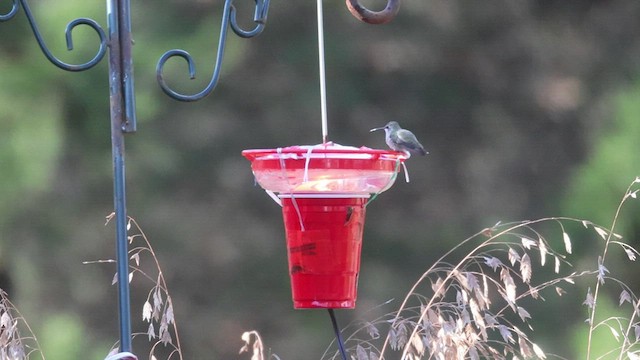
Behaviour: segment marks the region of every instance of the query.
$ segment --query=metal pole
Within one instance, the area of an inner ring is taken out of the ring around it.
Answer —
[[[109,66],[110,112],[114,186],[114,205],[116,233],[116,258],[120,336],[120,352],[125,353],[131,352],[132,344],[129,278],[128,240],[127,229],[125,158],[124,134],[136,132],[136,121],[130,10],[130,0],[107,0],[108,37],[96,21],[86,18],[75,19],[68,24],[65,32],[68,50],[73,50],[72,31],[78,25],[88,26],[95,31],[100,41],[100,46],[93,59],[81,64],[70,64],[62,61],[52,54],[46,45],[26,0],[11,0],[12,4],[11,9],[6,13],[0,13],[0,22],[5,22],[15,17],[20,7],[24,9],[25,14],[40,48],[49,61],[60,68],[69,71],[82,71],[90,69],[99,63],[109,48]],[[171,90],[162,77],[163,62],[174,56],[182,57],[188,61],[192,79],[195,75],[195,67],[189,54],[182,50],[172,50],[164,54],[158,64],[157,76],[163,90],[172,97],[184,101],[195,101],[209,94],[217,84],[224,51],[227,28],[230,26],[236,34],[244,38],[254,37],[262,32],[266,22],[269,0],[257,0],[254,16],[255,27],[250,30],[243,30],[236,22],[236,12],[231,0],[225,0],[218,53],[212,79],[205,90],[195,95],[182,95]]]
[[[108,0],[107,5],[107,14],[109,37],[108,41],[110,49],[109,54],[110,109],[111,121],[111,131],[113,166],[114,182],[114,204],[116,223],[116,251],[119,317],[120,333],[120,352],[131,352],[130,292],[129,288],[128,249],[125,178],[124,135],[128,129],[135,129],[135,117],[131,115],[134,110],[131,106],[132,92],[128,93],[125,89],[133,90],[131,66],[132,62],[131,55],[130,22],[128,18],[128,13],[129,2],[124,0]],[[129,86],[125,85],[128,78],[130,81]],[[124,55],[129,56],[126,60]]]

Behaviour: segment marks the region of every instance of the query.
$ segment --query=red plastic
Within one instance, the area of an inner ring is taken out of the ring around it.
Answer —
[[[368,194],[379,193],[391,187],[400,168],[400,164],[406,160],[406,155],[400,152],[343,146],[329,143],[315,146],[296,146],[274,149],[261,149],[245,150],[241,153],[252,163],[252,170],[257,181],[264,189],[277,193],[349,193]]]
[[[362,147],[358,148],[329,143],[310,146],[292,146],[283,148],[243,150],[242,155],[249,160],[257,183],[269,193],[282,206],[286,235],[293,301],[295,309],[316,308],[354,308],[355,304],[365,215],[365,205],[370,194],[379,194],[392,186],[406,157],[405,153]]]
[[[295,309],[316,308],[354,308],[355,306],[365,212],[366,197],[342,198],[303,198],[295,196],[282,199],[283,213],[286,235],[293,301]]]

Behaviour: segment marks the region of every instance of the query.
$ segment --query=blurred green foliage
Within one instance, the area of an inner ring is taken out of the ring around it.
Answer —
[[[603,325],[596,328],[592,335],[591,358],[600,358],[616,347],[618,343],[609,327]],[[589,335],[587,326],[582,326],[585,324],[573,324],[572,337],[573,348],[576,349],[576,359],[587,359],[587,348]],[[611,298],[604,296],[598,300],[598,316],[595,320],[596,323],[609,318],[613,320],[608,325],[615,324],[615,317],[620,315],[620,309]],[[588,317],[585,306],[584,317],[586,322]],[[618,357],[618,351],[610,355]]]
[[[87,341],[88,336],[81,320],[76,314],[57,313],[59,314],[48,314],[46,318],[43,322],[43,326],[37,334],[42,351],[46,358],[55,359],[104,359],[107,352],[111,344],[97,342],[93,343]]]
[[[601,130],[601,135],[594,139],[592,154],[578,169],[570,187],[566,199],[566,207],[568,213],[578,217],[590,219],[597,223],[608,225],[612,220],[621,197],[630,182],[639,174],[640,154],[640,142],[637,137],[640,133],[640,101],[640,82],[633,82],[627,88],[612,96],[615,110],[612,116],[612,121]],[[620,231],[626,234],[637,234],[639,224],[633,211],[626,211],[623,215],[619,224]],[[633,207],[634,203],[627,205]]]

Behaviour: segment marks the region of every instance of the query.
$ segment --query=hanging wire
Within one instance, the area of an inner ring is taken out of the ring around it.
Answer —
[[[336,337],[337,343],[343,360],[348,360],[347,355],[344,347],[344,343],[341,334],[340,329],[339,329],[333,308],[329,308],[326,310],[328,310]]]
[[[327,109],[326,92],[325,60],[324,47],[324,38],[323,17],[322,0],[317,0],[317,11],[318,33],[319,64],[320,91],[321,99],[322,130],[322,136],[323,144],[327,144],[328,140]]]

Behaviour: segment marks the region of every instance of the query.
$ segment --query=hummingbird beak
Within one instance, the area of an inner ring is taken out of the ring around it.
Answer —
[[[377,127],[379,128],[374,128],[369,131],[372,132],[379,130],[382,130],[386,127]]]

